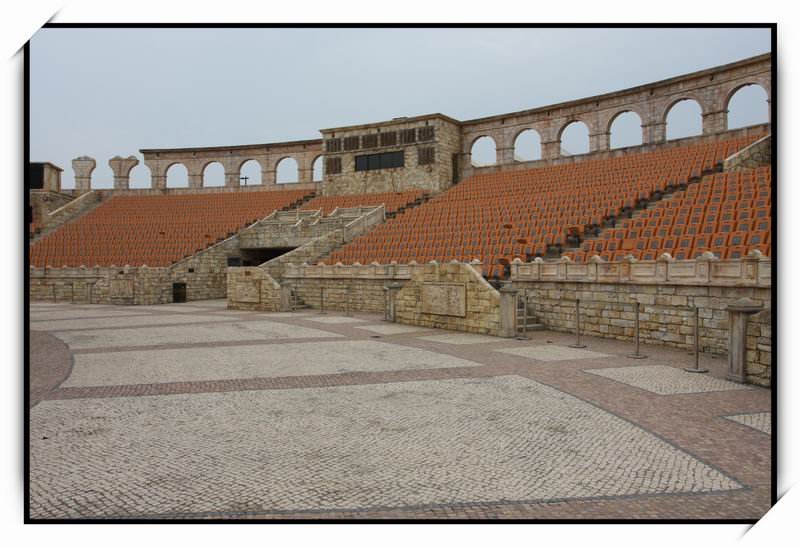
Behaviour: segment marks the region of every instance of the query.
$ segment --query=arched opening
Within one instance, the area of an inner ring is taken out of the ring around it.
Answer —
[[[495,140],[488,136],[482,136],[473,142],[471,149],[471,165],[477,167],[493,165],[497,163],[496,146]]]
[[[297,161],[292,158],[288,157],[279,161],[276,168],[277,184],[297,183],[299,180],[299,167]]]
[[[768,123],[769,121],[769,112],[768,95],[765,89],[761,86],[757,84],[747,84],[736,91],[730,98],[727,105],[727,125],[728,129],[732,129],[754,125]]]
[[[674,104],[670,108],[666,117],[666,139],[669,140],[698,135],[702,134],[702,109],[699,103],[692,99],[683,99]]]
[[[179,188],[188,187],[188,170],[182,163],[175,163],[168,168],[166,174],[166,188]]]
[[[129,188],[134,188],[139,189],[151,187],[151,172],[148,166],[141,162],[132,169],[129,175]],[[188,182],[188,175],[187,177],[187,184]]]
[[[262,185],[262,179],[261,166],[257,160],[249,160],[244,162],[240,168],[239,182],[241,186]]]
[[[584,122],[578,121],[573,121],[568,124],[562,129],[560,137],[560,152],[562,156],[568,156],[588,153],[590,149],[589,136],[589,128]]]
[[[96,167],[91,174],[91,189],[113,189],[114,173],[110,166],[107,162],[98,162]]]
[[[541,138],[538,132],[532,129],[527,129],[520,132],[514,143],[514,157],[515,161],[532,161],[541,159]]]
[[[643,141],[642,134],[642,121],[639,115],[632,111],[627,111],[615,116],[609,129],[610,135],[610,149],[641,145]]]
[[[225,185],[225,173],[224,166],[219,162],[211,162],[204,167],[203,174],[203,180],[202,187],[219,187]]]
[[[312,180],[316,182],[317,181],[322,181],[324,176],[323,169],[323,164],[324,164],[322,156],[318,156],[314,161],[312,165]]]

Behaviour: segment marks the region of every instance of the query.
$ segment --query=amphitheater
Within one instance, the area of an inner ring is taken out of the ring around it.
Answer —
[[[93,188],[94,157],[74,158],[75,189],[61,188],[61,168],[50,163],[29,164],[29,274],[31,453],[30,517],[37,519],[180,518],[485,518],[694,518],[759,519],[771,502],[772,269],[772,145],[770,124],[728,129],[728,104],[741,88],[756,84],[771,98],[772,57],[768,54],[629,89],[540,108],[460,121],[439,113],[321,130],[321,139],[218,147],[139,150],[151,175],[151,188],[130,188],[130,174],[140,161],[134,156],[110,158],[114,188]],[[667,117],[675,104],[696,100],[703,114],[701,135],[667,140]],[[642,145],[611,149],[611,129],[619,115],[633,112],[641,119]],[[576,122],[588,127],[589,152],[570,156],[562,151],[562,132]],[[539,159],[520,162],[514,148],[520,134],[534,130],[541,141]],[[494,165],[474,165],[474,143],[489,137],[497,145]],[[279,185],[276,166],[288,157],[298,162],[298,182]],[[225,186],[204,186],[204,171],[213,162],[224,166]],[[167,171],[181,163],[188,173],[188,187],[167,187]],[[253,159],[261,166],[261,184],[243,184],[242,166]]]

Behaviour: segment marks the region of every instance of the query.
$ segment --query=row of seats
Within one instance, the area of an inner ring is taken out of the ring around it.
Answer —
[[[420,199],[427,193],[423,190],[409,190],[400,192],[331,196],[317,196],[302,206],[302,210],[323,210],[323,214],[327,215],[337,208],[367,207],[385,205],[385,210],[387,214],[395,213],[398,209],[406,207]]]
[[[32,244],[29,252],[31,266],[39,267],[132,265],[168,266],[236,233],[240,230],[275,211],[295,207],[310,196],[309,191],[297,190],[259,192],[149,196],[115,196],[103,202],[91,211]]]
[[[571,237],[579,239],[597,233],[624,210],[679,187],[719,166],[723,160],[760,137],[757,136],[597,160],[591,160],[521,171],[511,171],[477,175],[438,195],[426,203],[401,214],[331,254],[329,261],[346,263],[396,262],[482,259],[491,276],[502,272],[505,265],[516,257],[526,260],[537,254],[544,254],[549,246],[566,245]]]
[[[631,255],[638,259],[654,259],[666,252],[678,259],[692,259],[709,250],[722,259],[740,258],[755,249],[767,256],[772,255],[771,212],[771,167],[761,167],[750,170],[716,174],[704,177],[700,182],[670,196],[618,223],[615,228],[603,230],[598,239],[584,240],[580,251],[565,253],[574,261],[583,261],[594,255],[610,260],[623,256]]]

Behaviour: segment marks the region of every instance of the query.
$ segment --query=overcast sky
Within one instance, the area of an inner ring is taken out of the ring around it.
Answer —
[[[111,187],[113,176],[107,160],[116,155],[141,157],[138,149],[248,144],[319,138],[319,129],[438,112],[463,120],[542,106],[626,88],[768,52],[770,48],[769,29],[157,29],[50,29],[41,29],[31,40],[31,161],[50,161],[64,168],[64,187],[74,186],[71,159],[84,154],[97,158],[93,187]],[[744,89],[731,109],[731,125],[738,126],[766,121],[765,92],[754,87]],[[686,101],[668,122],[671,137],[698,130],[698,115]],[[635,116],[611,137],[620,145],[639,140],[640,128]],[[572,131],[564,137],[563,147],[571,153],[581,152],[584,136]],[[132,186],[149,186],[149,170],[141,164],[132,173]],[[487,152],[476,152],[476,159],[486,164]]]

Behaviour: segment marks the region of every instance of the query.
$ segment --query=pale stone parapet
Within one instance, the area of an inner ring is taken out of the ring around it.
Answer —
[[[771,261],[759,253],[739,259],[720,260],[706,255],[695,260],[674,260],[666,254],[656,261],[642,261],[627,259],[615,262],[608,262],[592,258],[587,263],[576,263],[564,261],[519,263],[514,261],[511,265],[511,281],[558,281],[657,284],[667,283],[681,285],[744,286],[771,287]]]

